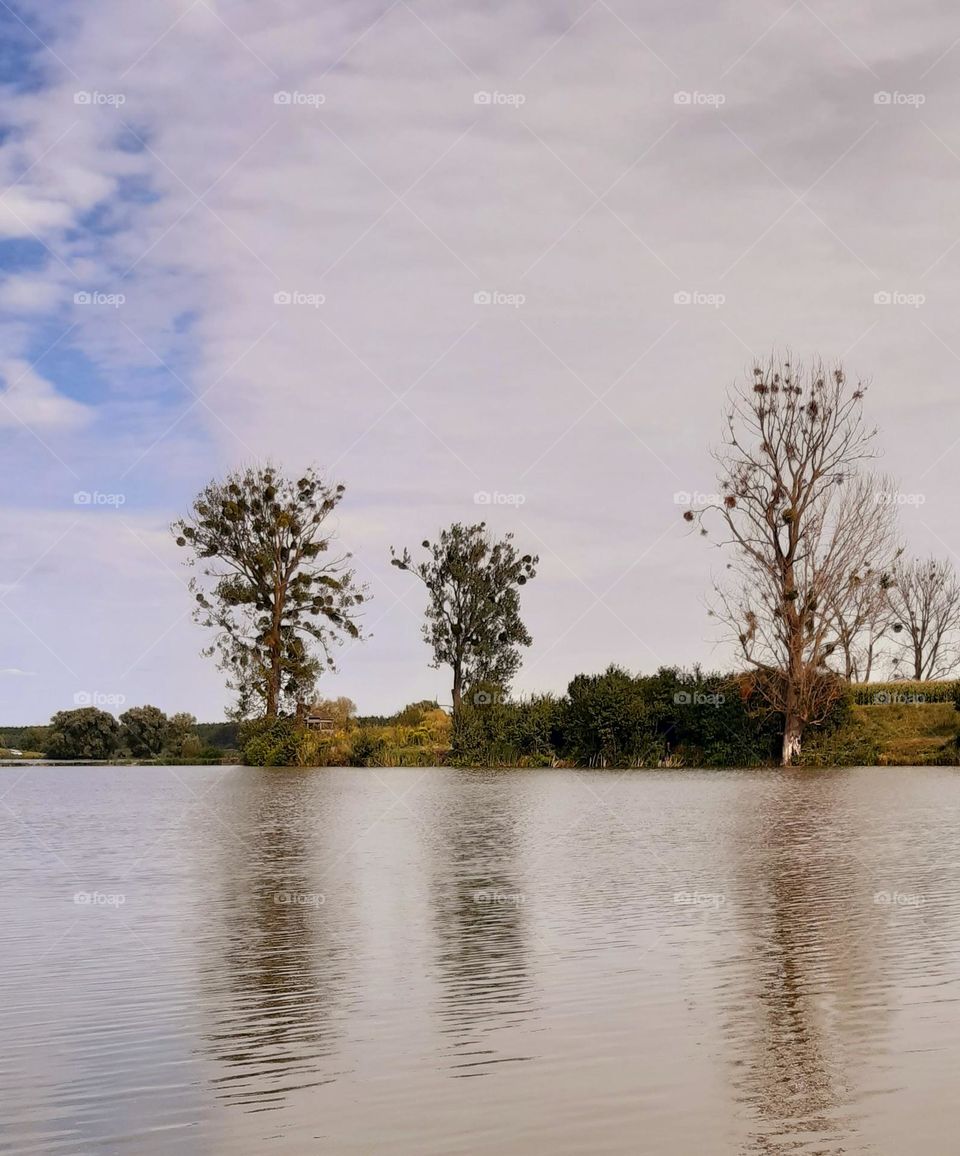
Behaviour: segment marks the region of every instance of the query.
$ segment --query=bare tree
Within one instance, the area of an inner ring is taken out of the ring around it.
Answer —
[[[896,673],[910,668],[913,679],[922,680],[944,678],[952,673],[960,658],[960,587],[950,561],[931,558],[920,560],[900,561],[895,568],[893,581],[889,594],[901,650],[894,663]]]
[[[844,677],[850,682],[869,682],[881,642],[891,634],[894,618],[889,594],[894,578],[894,567],[903,552],[899,539],[896,499],[897,483],[891,476],[866,473],[854,478],[843,487],[841,504],[849,508],[840,519],[863,516],[871,520],[872,531],[866,539],[862,565],[850,577],[849,586],[841,586],[830,607],[834,620]]]
[[[723,444],[716,452],[721,490],[720,502],[683,515],[689,520],[697,519],[706,533],[705,519],[713,512],[722,518],[726,534],[720,546],[734,548],[735,587],[718,586],[716,614],[738,642],[744,660],[761,675],[756,681],[769,706],[785,718],[781,760],[786,766],[799,754],[804,728],[825,718],[841,692],[840,678],[828,664],[838,646],[838,608],[846,609],[858,588],[855,576],[862,575],[876,554],[874,510],[865,508],[866,492],[861,488],[844,501],[844,486],[856,481],[859,463],[875,455],[872,444],[876,431],[865,427],[862,416],[863,383],[850,384],[840,364],[827,371],[818,360],[807,370],[775,357],[753,366],[751,382],[736,389],[730,399]]]

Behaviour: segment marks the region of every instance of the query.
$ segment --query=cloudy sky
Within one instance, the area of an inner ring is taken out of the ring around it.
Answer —
[[[754,356],[788,344],[803,358],[817,351],[872,380],[867,412],[880,425],[885,469],[900,477],[904,534],[914,550],[948,555],[960,546],[956,293],[960,259],[960,20],[945,2],[827,5],[824,0],[652,1],[283,0],[13,1],[0,5],[0,447],[0,723],[41,722],[85,692],[220,718],[227,697],[189,614],[188,574],[166,528],[213,474],[269,455],[295,469],[313,460],[347,486],[338,532],[372,591],[365,645],[346,649],[324,692],[351,695],[367,713],[450,692],[419,637],[422,592],[389,564],[389,547],[415,543],[449,521],[486,519],[541,556],[540,575],[523,596],[534,639],[516,690],[562,689],[572,675],[617,662],[646,671],[661,663],[721,662],[703,602],[721,557],[685,527],[676,495],[713,489],[710,448],[719,435],[724,394]]]

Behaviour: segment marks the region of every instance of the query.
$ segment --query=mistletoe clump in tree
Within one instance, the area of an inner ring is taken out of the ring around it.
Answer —
[[[312,467],[296,480],[283,477],[270,463],[231,473],[224,482],[213,481],[199,493],[188,516],[174,523],[177,544],[192,551],[191,564],[199,563],[203,579],[190,582],[197,602],[194,620],[216,632],[214,644],[204,653],[219,653],[219,666],[228,673],[228,686],[237,693],[236,717],[248,717],[258,705],[268,719],[300,702],[312,691],[322,669],[335,667],[331,649],[348,638],[359,639],[358,609],[365,596],[348,564],[350,554],[330,552],[334,537],[328,521],[344,495],[343,485],[329,486]]]
[[[486,683],[506,688],[521,664],[518,646],[529,646],[533,641],[520,617],[519,589],[535,576],[539,557],[518,552],[509,533],[499,540],[488,534],[485,523],[466,526],[457,522],[441,532],[436,542],[421,542],[429,557],[420,563],[414,563],[407,549],[399,557],[392,548],[392,565],[416,575],[427,588],[429,600],[422,634],[434,653],[433,667],[450,666],[453,675],[452,696],[454,716],[459,714],[465,687]]]

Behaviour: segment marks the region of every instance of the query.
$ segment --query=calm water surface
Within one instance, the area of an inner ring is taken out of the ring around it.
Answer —
[[[947,768],[796,772],[498,772],[415,769],[282,771],[235,768],[71,768],[0,769],[0,1153],[432,1154],[956,1153],[960,1147],[960,848],[960,772]]]

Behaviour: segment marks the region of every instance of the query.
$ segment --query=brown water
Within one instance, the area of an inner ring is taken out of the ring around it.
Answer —
[[[944,768],[820,772],[324,770],[74,768],[0,770],[0,1153],[432,1154],[956,1153],[960,1147],[960,885],[960,772]]]

